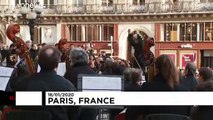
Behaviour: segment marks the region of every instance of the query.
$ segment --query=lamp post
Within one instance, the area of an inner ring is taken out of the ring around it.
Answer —
[[[20,15],[21,13],[23,17],[23,23],[24,25],[28,25],[30,30],[30,38],[32,42],[36,42],[34,40],[34,28],[37,22],[41,22],[40,17],[41,19],[41,14],[43,10],[43,6],[41,6],[39,2],[35,2],[37,3],[23,3],[18,6],[20,6],[19,13],[20,11]]]

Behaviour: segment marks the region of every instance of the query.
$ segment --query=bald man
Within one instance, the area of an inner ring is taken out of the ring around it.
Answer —
[[[38,56],[38,64],[39,64],[41,68],[40,72],[23,79],[15,85],[15,91],[74,91],[75,89],[74,85],[71,82],[64,78],[56,74],[56,70],[60,61],[61,55],[60,51],[55,48],[50,46],[45,46],[47,47],[42,48]],[[78,114],[78,108],[61,106],[53,106],[49,107],[39,107],[35,109],[34,107],[25,107],[20,109],[29,110],[38,110],[47,111],[51,113],[51,120],[75,120]]]

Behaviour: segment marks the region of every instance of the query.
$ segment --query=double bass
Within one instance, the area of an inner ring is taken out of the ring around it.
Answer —
[[[154,55],[150,49],[153,45],[154,47],[154,38],[153,38],[146,36],[145,35],[143,42],[141,52],[142,56],[141,60],[142,59],[144,65],[144,69],[143,70],[141,66],[140,65],[138,60],[137,62],[136,56],[132,55],[130,51],[131,51],[131,44],[130,46],[129,41],[127,47],[128,47],[127,49],[128,53],[129,53],[131,54],[127,54],[127,59],[134,65],[132,66],[138,67],[142,70],[146,77],[146,79],[150,80],[153,79],[154,73],[154,66],[153,68],[155,58]],[[128,31],[129,35],[133,33],[130,33],[130,30]],[[129,38],[132,39],[134,38]],[[139,37],[141,37],[140,35]]]
[[[152,46],[156,45],[154,43],[154,38],[149,37],[145,37],[144,44],[145,42],[143,49],[143,51],[142,51],[144,55],[145,64],[146,68],[146,76],[149,81],[152,81],[154,79],[155,73],[155,64],[154,60],[155,62],[155,57],[151,50],[150,50]]]
[[[17,24],[10,24],[6,30],[6,34],[9,39],[10,39],[17,48],[18,50],[18,54],[20,58],[24,58],[26,62],[27,69],[28,69],[30,74],[34,74],[36,71],[35,67],[30,56],[30,54],[28,48],[26,44],[20,37],[16,36],[16,34],[20,32],[20,26]]]
[[[17,48],[19,57],[24,59],[26,61],[24,61],[27,68],[17,68],[17,71],[15,68],[12,74],[8,83],[5,91],[13,91],[13,87],[14,87],[17,81],[17,79],[21,79],[20,78],[30,74],[30,75],[36,73],[36,70],[33,63],[29,53],[28,48],[26,44],[20,37],[16,36],[16,34],[20,32],[20,26],[17,24],[10,24],[6,30],[6,34],[7,36],[13,43]],[[10,106],[9,106],[5,108],[4,109],[2,112],[2,120],[6,120],[5,115],[6,117],[6,113],[13,111],[17,111],[18,110]],[[16,76],[15,74],[20,74]],[[27,70],[27,74],[26,72]]]

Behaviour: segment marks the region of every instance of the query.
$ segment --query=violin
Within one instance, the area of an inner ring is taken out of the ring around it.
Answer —
[[[26,61],[26,64],[30,73],[30,74],[34,74],[36,71],[36,70],[33,63],[31,58],[30,55],[28,48],[25,42],[19,37],[15,35],[20,32],[20,26],[17,24],[10,24],[6,30],[6,34],[8,38],[12,41],[19,51],[18,55],[21,57],[24,57]]]

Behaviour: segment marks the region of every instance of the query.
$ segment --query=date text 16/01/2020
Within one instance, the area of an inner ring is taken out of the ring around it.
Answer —
[[[93,98],[83,97],[79,97],[77,102],[79,106],[80,105],[92,105],[90,104],[94,105],[97,104],[101,105],[99,104],[107,105],[111,105],[115,104],[115,101],[114,97],[101,97]],[[48,98],[48,104],[59,104],[64,105],[62,104],[66,105],[64,104],[68,105],[67,104],[73,105],[74,104],[75,106],[76,102],[75,102],[72,97],[68,97],[64,98]]]

